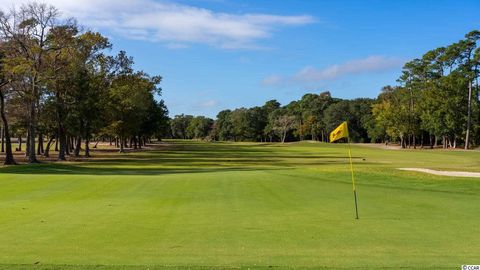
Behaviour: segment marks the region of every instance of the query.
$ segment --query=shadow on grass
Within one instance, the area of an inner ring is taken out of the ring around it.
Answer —
[[[154,150],[121,154],[115,153],[95,152],[96,157],[80,162],[66,163],[54,162],[32,165],[9,166],[0,168],[0,173],[19,174],[40,174],[91,175],[155,175],[189,173],[204,173],[238,171],[275,170],[293,168],[304,166],[316,166],[338,164],[347,164],[348,160],[343,156],[336,156],[329,152],[322,153],[323,155],[308,153],[302,154],[283,147],[267,147],[263,145],[219,144],[213,143],[183,142],[178,144],[173,144],[160,150]]]
[[[144,265],[47,265],[17,264],[19,265],[11,264],[0,265],[0,270],[143,270],[147,269],[152,270],[205,270],[209,269],[216,270],[248,270],[246,269],[257,270],[269,269],[278,270],[285,270],[295,268],[290,266],[262,265],[242,266],[227,266],[223,265],[219,266],[197,266],[193,265],[185,266],[180,266]],[[314,267],[301,267],[301,269],[313,270],[314,269],[330,269],[334,270],[336,269],[341,270],[352,269],[352,267],[341,267],[319,266]],[[392,268],[379,267],[373,266],[375,267],[354,267],[354,269],[359,270],[376,269],[383,270]],[[438,270],[447,269],[451,269],[451,267],[434,266],[421,267],[421,269],[433,269]],[[420,269],[416,267],[401,267],[402,270]]]
[[[135,167],[123,166],[118,167],[108,166],[108,163],[101,166],[92,166],[69,164],[46,164],[24,165],[4,167],[0,169],[0,173],[7,174],[28,174],[49,175],[53,174],[64,175],[152,175],[179,174],[186,173],[202,173],[227,172],[238,171],[236,172],[279,170],[293,169],[302,166],[327,165],[340,164],[348,165],[348,162],[341,162],[329,161],[327,162],[311,162],[299,164],[288,164],[282,163],[275,166],[261,166],[257,165],[245,166],[227,166],[227,165],[215,167],[209,164],[201,164],[195,163],[188,166],[178,166],[173,168],[165,167],[158,167],[152,168],[139,166]]]
[[[252,171],[259,170],[259,168],[243,168],[237,167],[215,168],[180,168],[143,168],[121,167],[116,168],[112,167],[92,167],[64,164],[37,164],[35,165],[24,165],[12,167],[2,168],[0,172],[10,174],[30,174],[49,175],[53,174],[64,175],[116,175],[120,176],[125,175],[159,175],[172,174],[195,173],[229,172],[230,171]],[[276,168],[262,168],[262,170],[272,170]]]

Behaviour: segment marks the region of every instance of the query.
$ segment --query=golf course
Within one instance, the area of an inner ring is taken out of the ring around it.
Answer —
[[[120,154],[106,146],[92,153],[93,159],[64,162],[0,167],[0,269],[261,269],[265,268],[392,269],[457,269],[463,264],[480,263],[480,178],[437,176],[424,173],[398,170],[410,167],[452,171],[480,172],[479,151],[409,149],[405,150],[384,149],[380,146],[352,145],[353,164],[355,171],[360,218],[356,221],[347,144],[330,144],[315,142],[265,143],[202,142],[187,140],[172,140],[149,145],[146,149]]]
[[[0,270],[218,270],[309,269],[372,270],[447,269],[480,270],[480,16],[480,0],[409,1],[185,0],[0,0]]]

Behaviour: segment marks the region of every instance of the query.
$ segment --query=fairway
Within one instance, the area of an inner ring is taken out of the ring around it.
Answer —
[[[366,268],[458,269],[462,264],[480,263],[480,195],[480,180],[473,178],[446,177],[396,170],[402,167],[416,167],[446,170],[480,171],[479,153],[475,151],[387,150],[363,146],[352,146],[358,183],[360,220],[354,220],[353,196],[345,145],[302,142],[289,144],[233,143],[208,143],[176,141],[157,145],[152,150],[121,155],[105,152],[94,152],[96,159],[75,163],[55,163],[30,166],[4,167],[0,169],[0,257],[0,269],[148,269],[176,267],[199,268],[261,268],[282,267]]]

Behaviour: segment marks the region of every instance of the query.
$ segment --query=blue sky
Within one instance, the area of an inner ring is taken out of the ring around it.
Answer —
[[[220,0],[95,0],[73,1],[46,0],[61,10],[64,16],[75,16],[87,28],[99,31],[110,38],[116,50],[125,50],[135,58],[136,67],[149,73],[162,76],[163,97],[172,116],[182,113],[214,117],[222,109],[261,105],[267,100],[276,99],[283,104],[298,99],[305,93],[317,93],[329,90],[333,96],[343,98],[376,97],[382,86],[396,83],[403,63],[408,60],[420,56],[428,50],[457,41],[472,29],[480,29],[480,1],[417,1],[318,1],[268,0],[246,1]],[[1,5],[11,5],[12,0],[0,0]]]

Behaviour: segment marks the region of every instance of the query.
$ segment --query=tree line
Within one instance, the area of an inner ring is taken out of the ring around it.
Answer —
[[[114,141],[122,153],[128,143],[133,148],[142,147],[151,137],[161,137],[168,128],[168,112],[164,102],[155,100],[161,93],[161,77],[134,70],[134,60],[122,51],[115,55],[109,55],[112,45],[107,38],[96,32],[84,31],[74,19],[61,19],[58,11],[55,7],[37,3],[31,3],[8,11],[0,10],[0,111],[2,123],[1,130],[1,151],[5,153],[5,164],[16,164],[12,151],[24,151],[29,163],[38,163],[38,155],[49,157],[53,142],[58,153],[58,160],[66,160],[67,155],[79,157],[82,151],[86,157],[90,156],[90,141],[100,139]],[[16,150],[12,146],[12,137],[17,138]]]
[[[398,142],[402,148],[422,146],[435,147],[439,144],[444,148],[456,148],[461,145],[466,149],[480,144],[479,76],[480,56],[480,49],[479,45],[480,31],[472,31],[458,42],[426,52],[422,57],[411,60],[404,65],[397,85],[383,87],[378,97],[374,99],[362,98],[351,100],[334,98],[327,92],[316,94],[306,94],[301,99],[283,106],[275,100],[268,101],[263,106],[220,111],[214,120],[203,116],[179,115],[170,120],[171,138],[216,140],[225,141],[255,141],[262,142],[308,140],[328,141],[328,133],[343,121],[348,121],[352,142]]]
[[[432,148],[440,142],[444,148],[455,148],[462,144],[466,150],[471,144],[479,145],[479,83],[480,49],[479,45],[480,31],[470,31],[465,38],[447,46],[434,49],[427,52],[421,57],[408,62],[403,67],[402,74],[398,80],[399,86],[387,86],[383,88],[372,111],[376,124],[370,135],[373,140],[398,139],[402,147],[415,147],[419,141],[423,144],[429,144]]]
[[[270,100],[263,105],[251,108],[240,108],[233,110],[224,110],[219,112],[215,120],[203,116],[179,115],[170,120],[171,132],[171,138],[229,141],[286,142],[284,141],[307,140],[327,141],[329,132],[335,128],[341,122],[347,120],[350,126],[352,139],[359,142],[369,142],[369,137],[367,128],[372,120],[371,106],[375,103],[373,99],[363,98],[348,100],[334,98],[328,91],[318,94],[306,94],[299,100],[283,106],[276,100]]]

